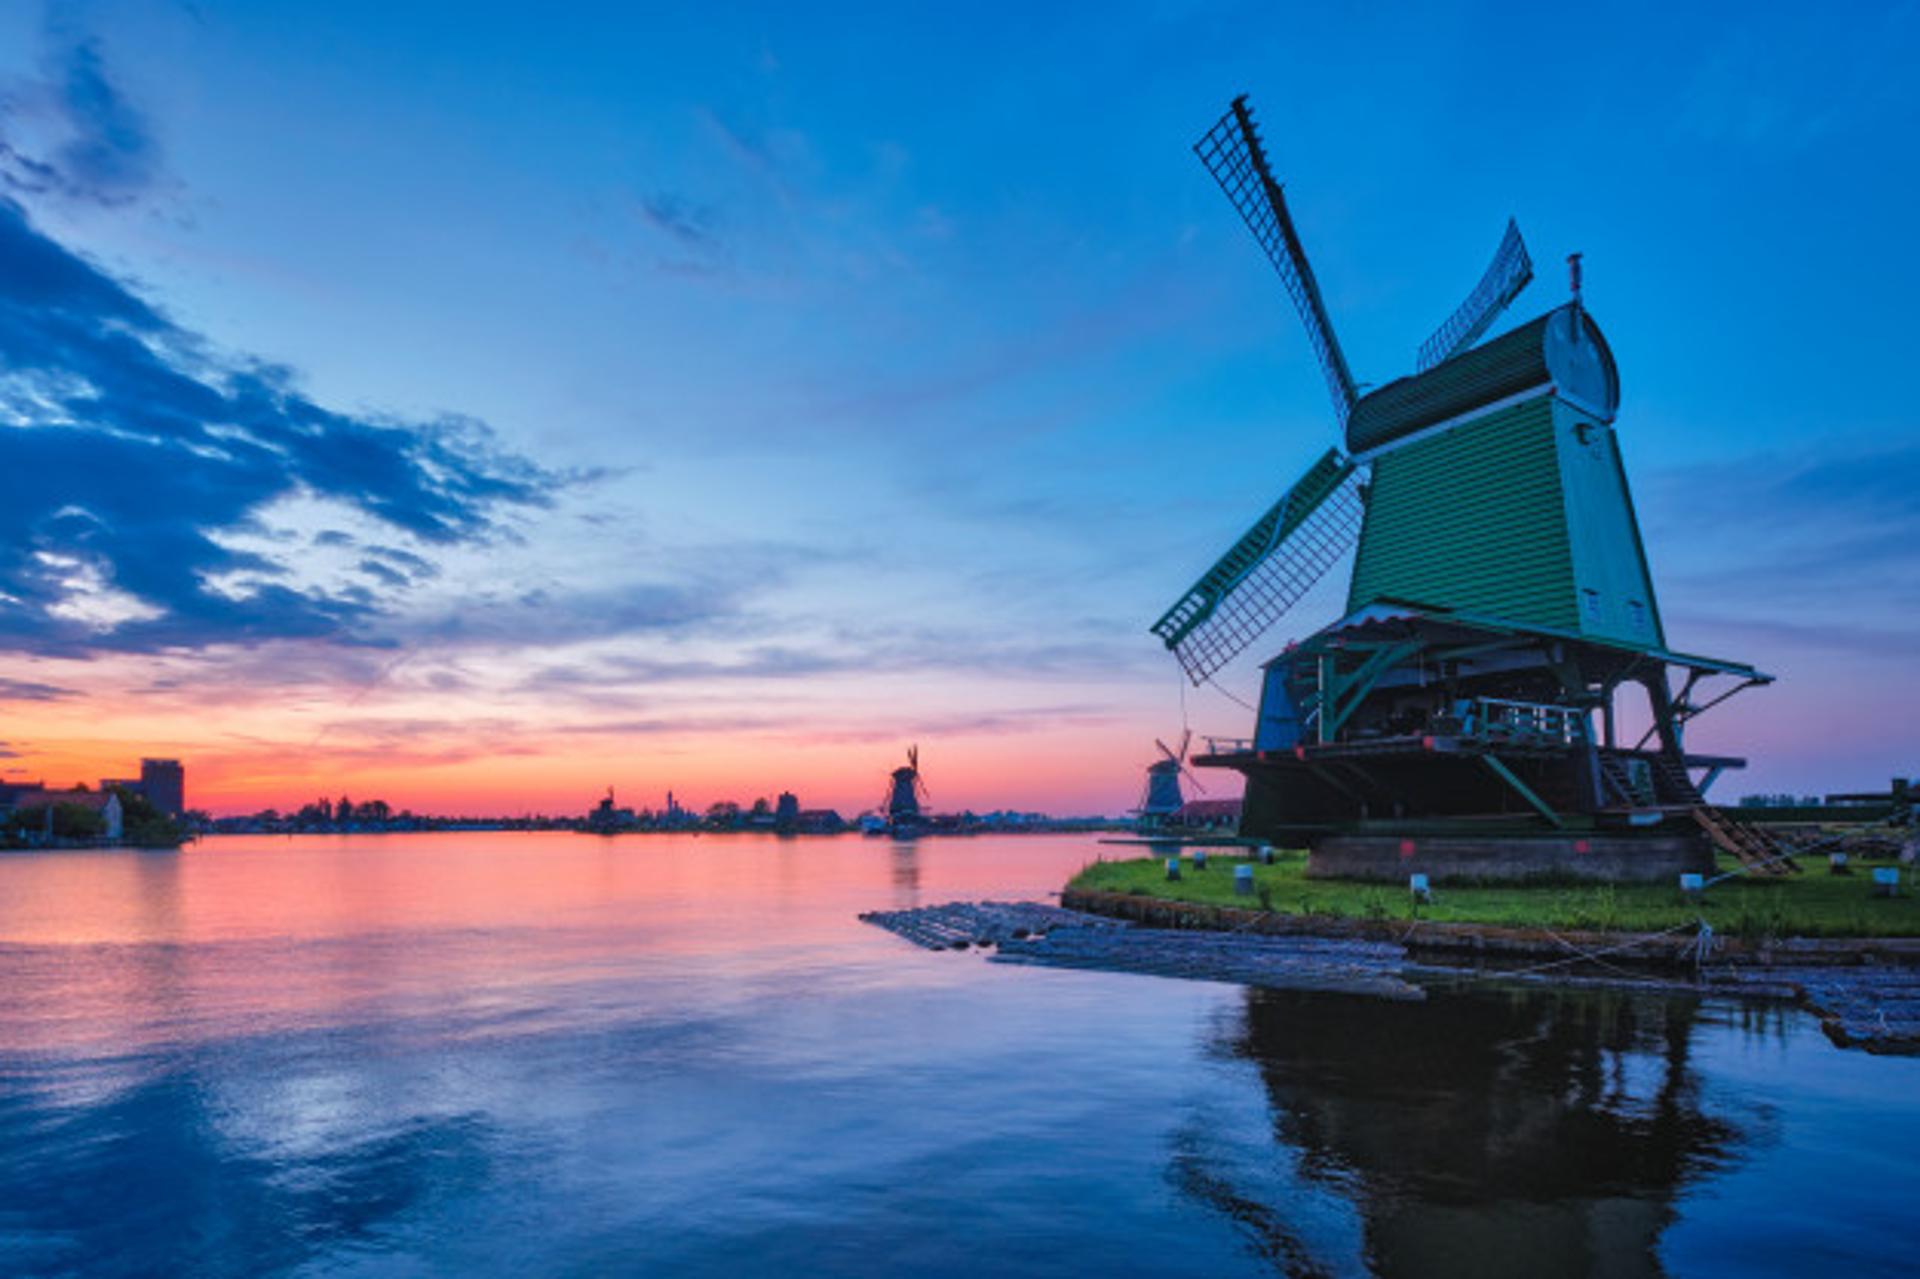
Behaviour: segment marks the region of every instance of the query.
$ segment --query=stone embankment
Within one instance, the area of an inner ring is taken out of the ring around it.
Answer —
[[[1789,1000],[1813,1013],[1836,1044],[1875,1052],[1920,1054],[1920,942],[1913,939],[1758,941],[1713,937],[1682,929],[1639,935],[1297,916],[1128,895],[1068,890],[1059,907],[1034,903],[954,903],[922,909],[864,914],[861,918],[928,950],[994,949],[996,962],[1086,969],[1410,1000],[1425,999],[1429,990],[1477,983],[1627,986],[1675,993]]]
[[[1561,959],[1602,952],[1613,963],[1692,969],[1702,960],[1773,967],[1892,965],[1920,964],[1920,938],[1752,939],[1713,933],[1703,946],[1695,925],[1644,934],[1482,924],[1284,914],[1260,910],[1069,888],[1061,895],[1064,909],[1161,928],[1381,940],[1404,945],[1413,953],[1458,963],[1463,957],[1492,962]]]

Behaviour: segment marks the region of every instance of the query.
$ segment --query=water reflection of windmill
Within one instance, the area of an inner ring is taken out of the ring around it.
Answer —
[[[1205,788],[1186,765],[1192,735],[1190,730],[1183,732],[1177,752],[1158,738],[1154,742],[1163,757],[1147,765],[1145,786],[1140,803],[1136,811],[1139,828],[1144,831],[1157,830],[1175,820],[1187,803],[1181,785],[1183,776],[1198,792],[1205,794]]]
[[[897,836],[919,834],[926,824],[926,813],[923,804],[929,797],[919,772],[918,751],[916,743],[908,748],[907,765],[893,770],[884,807],[888,829]]]
[[[1349,995],[1249,989],[1242,1025],[1223,1023],[1212,1049],[1255,1066],[1274,1116],[1270,1131],[1291,1157],[1278,1159],[1205,1122],[1176,1133],[1173,1182],[1181,1192],[1229,1216],[1291,1274],[1364,1272],[1386,1277],[1661,1276],[1660,1241],[1678,1203],[1767,1137],[1766,1107],[1705,1090],[1692,1058],[1700,1007],[1690,999],[1608,992],[1435,992],[1427,1001],[1389,1004]],[[1342,1257],[1349,1237],[1314,1220],[1357,1215],[1362,1258]],[[1418,1045],[1418,1069],[1409,1069],[1409,1045]]]
[[[1609,346],[1582,304],[1576,258],[1571,301],[1476,346],[1533,275],[1530,257],[1512,222],[1478,287],[1420,350],[1419,371],[1361,395],[1243,96],[1194,148],[1264,248],[1300,313],[1332,394],[1339,439],[1151,628],[1198,685],[1252,645],[1351,551],[1354,557],[1343,618],[1268,661],[1252,737],[1210,746],[1194,763],[1237,770],[1248,778],[1241,834],[1308,844],[1323,872],[1388,876],[1412,869],[1480,875],[1559,873],[1652,878],[1708,866],[1713,844],[1766,871],[1780,869],[1766,840],[1707,804],[1702,792],[1739,758],[1687,754],[1682,737],[1689,720],[1736,691],[1771,679],[1748,666],[1668,650],[1614,430],[1620,382]],[[1642,687],[1648,732],[1633,744],[1616,738],[1615,692]],[[1714,697],[1700,692],[1714,678],[1729,681]]]

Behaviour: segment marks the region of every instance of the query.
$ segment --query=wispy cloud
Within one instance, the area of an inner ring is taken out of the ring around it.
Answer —
[[[684,248],[705,251],[716,245],[718,216],[713,206],[697,203],[675,193],[663,191],[643,198],[640,203],[640,210],[645,221],[677,242]]]
[[[661,250],[653,254],[655,268],[669,275],[711,276],[731,271],[733,263],[729,247],[720,234],[721,220],[718,207],[672,191],[662,190],[643,197],[636,203],[639,217],[663,242]]]
[[[334,412],[304,396],[285,367],[223,356],[127,287],[38,230],[20,205],[0,197],[0,535],[0,648],[70,655],[302,638],[358,642],[364,625],[387,612],[381,597],[364,588],[289,585],[287,564],[258,550],[239,550],[221,537],[254,530],[261,512],[276,501],[302,495],[357,512],[427,548],[485,541],[498,533],[503,511],[546,505],[562,479],[498,447],[485,424],[456,416],[417,423]],[[431,569],[417,552],[379,546],[362,566],[383,588],[395,589]]]
[[[1071,704],[1023,707],[1017,709],[904,717],[896,724],[810,727],[804,732],[789,732],[785,738],[794,744],[862,744],[918,738],[945,739],[1023,735],[1067,729],[1108,728],[1124,719],[1111,708],[1093,705]]]
[[[1700,141],[1719,146],[1737,146],[1762,154],[1802,152],[1840,132],[1853,120],[1883,112],[1903,100],[1911,102],[1914,88],[1907,67],[1915,35],[1920,32],[1920,12],[1910,3],[1864,8],[1839,25],[1827,21],[1816,10],[1780,10],[1780,20],[1789,27],[1804,25],[1803,38],[1782,40],[1778,31],[1744,23],[1724,23],[1721,37],[1683,87],[1673,119],[1676,127]]]
[[[162,145],[146,116],[126,95],[110,74],[101,41],[71,21],[57,19],[47,23],[40,79],[10,86],[0,103],[0,185],[20,195],[51,196],[112,207],[133,203],[154,187],[163,173]]]
[[[1758,617],[1746,614],[1714,614],[1690,607],[1668,612],[1669,626],[1678,623],[1689,634],[1712,633],[1745,643],[1760,643],[1770,648],[1902,662],[1908,662],[1920,648],[1920,622],[1906,629],[1860,625],[1856,621],[1817,623]]]
[[[16,701],[46,702],[61,700],[75,695],[75,690],[41,682],[0,677],[0,701]]]
[[[1920,484],[1920,443],[1898,438],[1881,447],[1840,449],[1827,445],[1724,459],[1709,465],[1651,473],[1644,504],[1650,530],[1672,558],[1661,566],[1669,595],[1749,617],[1763,616],[1755,602],[1764,600],[1778,611],[1775,625],[1804,626],[1810,614],[1867,634],[1875,621],[1920,637]]]
[[[840,630],[793,643],[750,645],[714,655],[680,656],[615,652],[547,665],[529,675],[521,686],[529,692],[695,683],[777,681],[837,675],[869,676],[926,673],[963,673],[1020,681],[1111,680],[1138,673],[1155,662],[1151,647],[1134,642],[1131,635],[1103,638],[1023,640],[955,628]]]

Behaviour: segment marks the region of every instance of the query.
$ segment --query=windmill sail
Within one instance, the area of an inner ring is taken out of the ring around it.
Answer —
[[[1301,315],[1329,385],[1339,421],[1343,424],[1357,398],[1356,384],[1335,335],[1315,277],[1285,203],[1281,187],[1272,175],[1244,94],[1234,99],[1229,110],[1193,148],[1245,221],[1283,281]]]
[[[1330,449],[1151,628],[1177,657],[1190,680],[1197,685],[1234,658],[1291,608],[1357,540],[1362,514],[1358,467],[1336,449]]]
[[[1516,222],[1510,219],[1500,245],[1481,279],[1465,301],[1420,347],[1417,365],[1423,372],[1474,344],[1487,330],[1498,316],[1528,284],[1532,277],[1532,263]]]

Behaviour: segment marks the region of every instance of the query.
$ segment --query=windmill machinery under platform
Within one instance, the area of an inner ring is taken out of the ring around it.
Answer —
[[[1198,792],[1205,793],[1205,788],[1186,764],[1193,734],[1189,730],[1182,733],[1178,751],[1156,738],[1155,745],[1162,756],[1147,766],[1145,786],[1140,803],[1135,811],[1141,829],[1157,828],[1181,812],[1187,802],[1181,786],[1183,776]]]
[[[1577,254],[1570,300],[1489,339],[1487,335],[1533,277],[1532,260],[1513,221],[1470,295],[1419,348],[1414,372],[1361,394],[1244,95],[1193,148],[1252,233],[1297,308],[1331,394],[1336,440],[1151,627],[1195,684],[1204,683],[1257,642],[1351,552],[1345,616],[1267,661],[1253,736],[1193,761],[1240,771],[1249,779],[1241,834],[1310,843],[1323,873],[1404,874],[1407,868],[1467,873],[1651,877],[1710,864],[1714,846],[1769,874],[1790,864],[1754,832],[1709,805],[1702,792],[1739,758],[1687,754],[1682,734],[1691,718],[1739,690],[1771,679],[1748,666],[1668,650],[1614,428],[1620,387],[1612,352],[1583,303]],[[1630,747],[1619,738],[1613,695],[1625,684],[1645,689],[1647,733]]]

